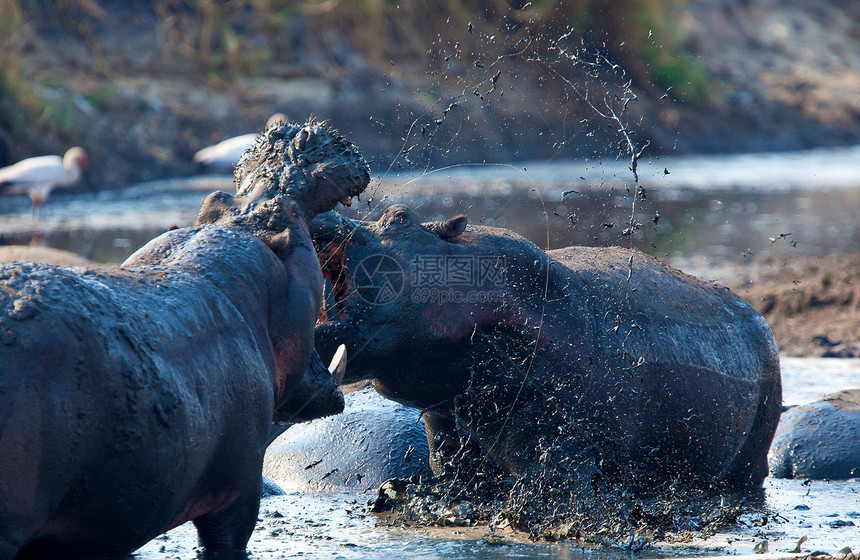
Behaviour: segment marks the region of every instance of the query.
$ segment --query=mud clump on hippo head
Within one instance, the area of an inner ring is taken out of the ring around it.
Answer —
[[[308,235],[309,222],[319,213],[331,210],[339,203],[350,206],[352,197],[362,193],[370,181],[369,166],[354,145],[324,124],[311,121],[303,125],[290,123],[273,125],[260,135],[254,146],[244,153],[235,171],[236,196],[219,191],[204,199],[198,218],[198,224],[221,223],[249,230],[253,236],[266,243],[285,264],[288,274],[311,291],[316,307],[312,309],[290,309],[285,311],[295,317],[297,311],[304,319],[297,330],[310,332],[310,315],[316,316],[322,298],[322,281],[314,250]],[[275,421],[281,423],[302,421],[342,411],[343,399],[333,388],[314,349],[310,365],[276,410]],[[329,369],[339,369],[334,360]]]
[[[316,214],[333,209],[340,202],[348,207],[352,197],[361,194],[370,181],[369,166],[353,144],[322,123],[309,122],[304,125],[288,124],[273,125],[259,137],[255,145],[244,153],[235,170],[236,196],[221,192],[214,193],[205,199],[198,217],[198,224],[241,219],[252,225],[258,234],[274,233],[282,231],[299,220],[309,223]]]
[[[269,197],[274,197],[276,188],[298,202],[305,204],[315,214],[333,209],[338,201],[349,207],[351,197],[360,194],[369,182],[369,166],[354,145],[323,124],[311,122],[303,126],[288,124],[273,127],[260,137],[254,147],[246,152],[238,164],[235,174],[238,192],[244,194],[252,192],[261,178],[269,182],[269,187],[265,194]]]

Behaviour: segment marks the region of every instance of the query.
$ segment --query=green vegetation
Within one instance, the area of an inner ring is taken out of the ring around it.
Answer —
[[[116,87],[110,84],[98,85],[95,89],[94,89],[83,95],[84,98],[88,103],[97,108],[106,108],[117,105],[120,101],[120,94]]]
[[[34,123],[63,137],[76,138],[84,125],[81,112],[67,92],[58,78],[48,75],[39,76],[38,84],[28,80],[20,66],[14,46],[17,35],[24,21],[24,15],[18,0],[6,0],[0,3],[0,129],[5,129],[12,137],[25,138]]]
[[[702,65],[693,57],[682,52],[681,45],[683,38],[673,22],[674,14],[681,0],[634,0],[629,3],[630,25],[627,34],[636,54],[647,66],[654,84],[661,89],[670,90],[673,97],[693,102],[710,101],[711,97],[707,75]]]
[[[6,123],[10,132],[15,135],[28,129],[35,123],[58,133],[62,136],[73,138],[77,136],[82,125],[81,112],[63,89],[44,89],[34,85],[26,80],[19,68],[13,65],[6,65],[0,73],[0,119]],[[52,95],[45,95],[48,90]]]
[[[492,0],[449,0],[410,2],[387,0],[229,0],[160,0],[154,4],[167,38],[163,47],[166,59],[182,64],[189,63],[214,86],[231,84],[263,72],[268,63],[289,57],[295,40],[312,44],[326,41],[325,30],[337,29],[371,62],[390,73],[393,64],[427,63],[427,55],[441,55],[456,46],[465,57],[490,59],[512,55],[521,39],[528,38],[548,45],[563,35],[598,50],[624,67],[637,84],[671,90],[669,94],[689,102],[708,101],[708,81],[702,66],[680,48],[683,40],[672,15],[682,0],[560,0],[556,1]],[[291,24],[300,18],[308,23],[311,37],[291,37]]]
[[[12,46],[23,18],[22,12],[17,0],[7,0],[0,3],[0,128],[5,128],[14,133],[22,124],[22,119],[17,108],[19,101],[26,99],[26,95],[22,95],[23,82],[17,64]]]

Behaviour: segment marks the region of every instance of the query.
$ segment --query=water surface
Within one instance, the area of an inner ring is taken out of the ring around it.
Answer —
[[[426,220],[466,214],[471,222],[510,228],[546,249],[575,245],[629,245],[660,257],[738,258],[752,254],[786,255],[858,251],[860,242],[860,147],[781,154],[754,154],[723,156],[677,156],[641,160],[639,186],[645,190],[644,198],[635,196],[637,188],[625,161],[538,162],[513,165],[466,165],[424,172],[379,172],[361,201],[346,212],[360,218],[375,217],[383,207],[396,202],[408,203]],[[128,189],[90,194],[62,194],[52,197],[35,229],[43,234],[48,245],[77,252],[100,262],[120,262],[142,244],[173,226],[193,225],[203,196],[214,190],[234,190],[230,177],[196,177],[140,184]],[[34,230],[28,197],[1,197],[0,208],[0,243],[29,243]]]

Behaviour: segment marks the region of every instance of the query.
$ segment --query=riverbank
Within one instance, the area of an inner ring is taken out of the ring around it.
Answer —
[[[853,358],[860,357],[860,253],[757,257],[753,255],[737,259],[712,259],[706,262],[701,259],[680,259],[672,261],[673,265],[697,276],[722,283],[750,304],[766,319],[774,334],[781,355],[797,357],[824,357]]]
[[[819,357],[860,357],[860,253],[850,254],[794,257],[789,259],[772,257],[757,259],[750,263],[735,263],[736,272],[734,278],[726,281],[729,287],[752,305],[764,316],[774,333],[782,354],[790,356]]]

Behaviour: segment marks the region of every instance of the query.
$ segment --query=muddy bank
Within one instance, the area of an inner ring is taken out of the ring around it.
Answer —
[[[710,269],[696,270],[697,274],[719,280],[752,305],[764,316],[773,331],[782,355],[810,357],[860,357],[860,252],[838,255],[750,258],[742,261],[726,262],[711,265]]]
[[[770,507],[766,513],[745,510],[731,528],[710,535],[692,534],[672,542],[652,543],[637,552],[629,547],[599,547],[577,542],[529,542],[525,535],[506,528],[491,529],[486,525],[472,525],[464,527],[408,527],[369,512],[367,502],[372,496],[368,494],[303,495],[296,493],[264,500],[249,547],[250,557],[256,559],[283,558],[381,560],[405,556],[422,559],[481,560],[509,558],[571,560],[617,560],[641,558],[738,555],[766,560],[781,558],[854,560],[855,556],[846,556],[845,547],[858,550],[857,527],[858,519],[856,482],[815,482],[807,484],[800,480],[767,480],[765,484],[765,499]],[[135,554],[143,560],[162,560],[194,557],[197,550],[194,528],[187,523],[153,540]]]

